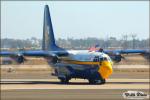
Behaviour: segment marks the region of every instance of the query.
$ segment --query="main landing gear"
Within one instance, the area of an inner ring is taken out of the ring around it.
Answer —
[[[68,78],[59,78],[59,80],[60,80],[62,84],[68,84],[70,79]]]
[[[105,84],[106,82],[106,80],[104,79],[98,80],[92,79],[88,79],[90,85],[91,84]]]

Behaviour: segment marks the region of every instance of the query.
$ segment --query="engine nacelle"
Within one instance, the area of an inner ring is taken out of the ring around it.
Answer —
[[[121,61],[122,57],[121,55],[115,55],[114,60],[114,61],[119,62]]]
[[[16,59],[15,58],[16,62],[20,64],[24,62],[25,60],[24,56],[22,55],[18,55],[15,57]]]
[[[49,57],[45,57],[48,63],[51,64],[56,64],[59,60],[57,56],[51,56]]]
[[[52,63],[55,64],[58,62],[58,57],[56,56],[52,58]]]
[[[123,55],[117,53],[115,54],[114,54],[110,56],[112,60],[116,62],[119,62],[123,59],[121,58],[125,58],[121,56]]]
[[[145,52],[147,53],[143,54],[146,59],[149,60],[150,60],[150,52]]]

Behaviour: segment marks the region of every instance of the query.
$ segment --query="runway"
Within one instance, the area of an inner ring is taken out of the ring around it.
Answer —
[[[119,99],[117,100],[123,99],[123,98],[122,94],[125,92],[130,90],[141,91],[148,94],[149,90],[149,79],[108,79],[106,84],[102,85],[90,85],[87,80],[78,79],[76,80],[74,79],[69,82],[71,83],[66,85],[64,84],[60,84],[59,80],[55,79],[2,79],[1,82],[1,88],[2,94],[1,92],[2,100],[47,100],[71,100],[79,99],[86,100],[94,100],[107,99],[111,98],[111,100],[114,99]]]
[[[21,66],[21,64],[19,67],[14,65],[13,67],[11,66],[1,66],[1,100],[125,100],[122,96],[124,92],[131,91],[141,91],[147,94],[149,94],[149,65],[128,65],[122,66],[118,65],[114,67],[114,71],[111,77],[107,80],[106,79],[106,84],[102,85],[90,85],[87,80],[79,79],[72,79],[69,84],[65,85],[66,84],[60,84],[59,79],[58,81],[57,77],[51,76],[51,71],[49,67],[44,65],[40,66],[31,66],[25,65]],[[13,69],[10,72],[9,68]]]

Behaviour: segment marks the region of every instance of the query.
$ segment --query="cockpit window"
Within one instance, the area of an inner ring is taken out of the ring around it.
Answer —
[[[104,57],[100,58],[100,61],[110,61],[112,60],[108,57]]]
[[[109,60],[105,57],[102,59],[105,61]]]
[[[103,58],[99,58],[101,62],[102,60],[103,62]]]
[[[95,62],[106,61],[110,61],[112,60],[108,57],[103,57],[95,56],[93,60]]]

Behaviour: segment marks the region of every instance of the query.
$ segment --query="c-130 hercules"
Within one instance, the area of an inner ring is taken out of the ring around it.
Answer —
[[[111,75],[113,71],[112,67],[113,63],[108,55],[106,54],[112,51],[100,52],[85,50],[66,50],[57,46],[55,42],[54,34],[51,19],[48,5],[45,5],[44,14],[44,20],[43,33],[43,37],[42,50],[26,50],[13,52],[9,51],[2,51],[0,52],[0,56],[6,56],[13,57],[17,58],[17,62],[20,63],[24,62],[25,56],[37,57],[43,57],[47,59],[50,66],[54,69],[54,73],[51,75],[54,75],[58,77],[58,80],[59,78],[61,82],[67,84],[71,78],[77,78],[88,79],[88,80],[90,84],[94,84],[98,83],[99,84],[103,84],[107,81],[104,81]],[[144,52],[142,51],[138,51],[138,53]]]

